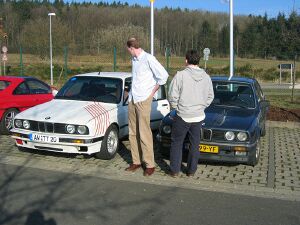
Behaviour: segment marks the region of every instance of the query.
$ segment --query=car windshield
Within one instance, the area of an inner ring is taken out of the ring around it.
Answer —
[[[0,91],[5,90],[10,84],[10,82],[6,81],[0,81]]]
[[[248,84],[243,83],[225,82],[217,81],[213,81],[213,87],[215,96],[213,101],[212,104],[215,105],[219,105],[231,107],[250,108],[255,108],[254,94],[252,89],[250,85]]]
[[[119,103],[121,99],[122,91],[122,80],[117,78],[113,78],[86,76],[78,76],[70,79],[60,90],[55,97],[55,99],[63,99],[85,101],[92,101],[108,103]]]

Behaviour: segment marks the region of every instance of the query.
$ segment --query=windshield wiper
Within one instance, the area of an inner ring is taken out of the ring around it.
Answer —
[[[225,104],[221,104],[215,103],[212,105],[220,106],[235,107],[240,108],[249,109],[249,107],[240,105]]]

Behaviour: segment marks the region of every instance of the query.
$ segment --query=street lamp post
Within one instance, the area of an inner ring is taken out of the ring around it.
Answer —
[[[51,81],[51,85],[53,85],[53,72],[52,57],[52,36],[51,32],[52,34],[51,21],[51,17],[57,15],[54,13],[48,13],[48,15],[50,19],[50,29],[49,31],[50,35],[49,33],[50,37],[50,65]]]
[[[233,38],[233,0],[230,0],[230,72],[229,81],[234,75],[234,55],[233,40],[234,36]]]
[[[151,8],[151,39],[150,37],[151,41],[151,54],[154,55],[154,0],[150,0]]]

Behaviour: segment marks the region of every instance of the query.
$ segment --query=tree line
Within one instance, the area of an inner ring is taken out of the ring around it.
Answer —
[[[38,54],[42,58],[47,57],[49,52],[49,23],[48,12],[55,12],[56,16],[52,18],[52,30],[53,50],[54,54],[63,54],[62,50],[66,45],[72,54],[98,54],[111,52],[114,47],[121,51],[125,51],[125,43],[128,37],[137,35],[145,49],[150,50],[150,8],[137,5],[129,5],[128,3],[114,2],[110,4],[103,1],[96,3],[87,2],[79,3],[65,3],[61,0],[50,1],[46,0],[0,0],[0,17],[3,23],[3,28],[7,36],[7,43],[10,53],[17,53],[21,45],[25,53]],[[216,13],[207,11],[170,8],[155,9],[155,53],[165,54],[168,47],[173,55],[184,55],[187,49],[194,48],[201,51],[206,47],[210,48],[213,56],[225,57],[229,55],[229,15],[225,13]],[[269,18],[268,15],[258,16],[251,15],[245,16],[237,14],[234,18],[234,41],[235,55],[239,57],[255,58],[292,59],[300,51],[300,17],[295,11],[287,16],[280,12],[276,18]]]

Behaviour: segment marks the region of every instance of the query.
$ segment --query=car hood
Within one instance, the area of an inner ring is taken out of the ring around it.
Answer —
[[[211,107],[207,108],[205,112],[206,116],[204,123],[204,127],[211,128],[216,128],[241,130],[245,130],[249,129],[254,120],[257,118],[255,109],[249,109],[230,107],[219,107],[215,106],[217,107]]]
[[[16,119],[24,119],[38,121],[44,121],[56,123],[79,124],[85,124],[96,117],[100,115],[108,112],[112,110],[117,107],[117,104],[102,103],[85,101],[63,100],[59,100],[55,99],[40,105],[31,108],[20,113],[16,117]]]

